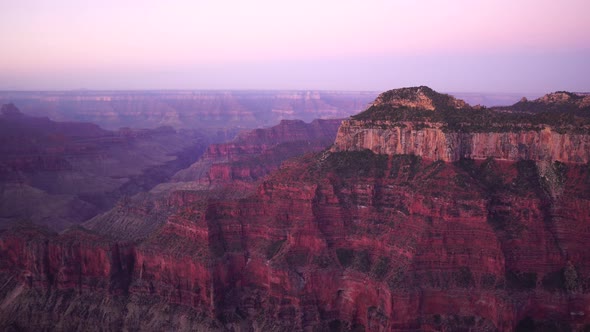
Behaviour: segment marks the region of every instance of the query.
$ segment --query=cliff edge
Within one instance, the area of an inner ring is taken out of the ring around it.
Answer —
[[[368,149],[381,155],[412,154],[433,160],[454,161],[462,159],[483,159],[492,158],[511,161],[525,160],[546,161],[557,161],[573,163],[587,163],[590,159],[590,104],[587,97],[569,93],[553,93],[533,101],[523,100],[511,106],[489,109],[479,106],[472,106],[449,95],[438,93],[426,86],[391,90],[381,94],[367,110],[342,122],[332,151],[360,151]]]

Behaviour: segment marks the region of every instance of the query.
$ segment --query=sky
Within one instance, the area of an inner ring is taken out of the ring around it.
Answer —
[[[281,1],[272,0],[193,0],[189,1],[113,0],[0,0],[0,90],[139,89],[300,89],[381,91],[404,86],[428,85],[440,91],[483,92],[513,92],[590,91],[590,1],[586,0],[316,0]]]

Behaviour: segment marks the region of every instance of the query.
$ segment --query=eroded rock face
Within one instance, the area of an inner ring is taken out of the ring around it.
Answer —
[[[130,328],[146,327],[136,319],[158,309],[170,310],[172,328],[203,327],[220,330],[236,328],[307,330],[347,330],[363,327],[367,330],[494,330],[511,330],[524,322],[581,328],[590,323],[586,310],[590,302],[590,255],[586,249],[590,206],[588,165],[557,163],[543,166],[532,161],[484,161],[434,162],[410,155],[385,156],[366,152],[321,153],[290,162],[260,185],[257,194],[241,200],[211,199],[194,192],[177,193],[166,203],[174,208],[162,225],[137,244],[111,240],[83,231],[54,235],[4,232],[0,236],[5,280],[11,278],[5,296],[2,320],[20,327],[44,327],[42,320],[29,325],[16,313],[23,307],[50,311],[29,298],[32,293],[49,294],[71,307],[89,308],[93,302],[86,302],[91,290],[97,302],[116,302],[122,310],[113,319]],[[57,322],[74,319],[70,311],[55,312]],[[149,326],[163,327],[160,316],[152,318]],[[94,319],[90,316],[74,318],[85,322]],[[78,296],[64,298],[72,289]],[[559,188],[553,196],[549,188]]]
[[[59,236],[30,229],[25,228],[3,232],[0,236],[0,253],[3,257],[0,272],[3,281],[0,325],[4,331],[33,330],[107,330],[116,331],[124,329],[145,330],[218,330],[219,326],[209,314],[210,303],[207,285],[209,273],[206,267],[183,256],[172,256],[167,251],[152,252],[129,243],[114,242],[84,230],[71,230]]]
[[[111,208],[119,198],[149,189],[170,177],[196,160],[205,149],[208,139],[196,131],[176,131],[168,126],[155,129],[137,129],[123,128],[117,131],[107,131],[91,123],[71,122],[57,122],[44,118],[31,117],[23,114],[12,104],[2,106],[0,117],[0,228],[7,227],[8,223],[26,220],[59,231],[82,222]]]
[[[429,159],[453,162],[462,159],[481,159],[492,158],[511,161],[528,160],[547,160],[574,163],[588,163],[590,155],[590,109],[584,104],[587,97],[566,92],[553,93],[533,101],[523,100],[512,106],[490,110],[479,107],[473,107],[448,95],[438,93],[427,87],[394,89],[381,94],[367,110],[343,122],[331,151],[360,151],[367,149],[379,154],[412,154]]]
[[[257,180],[269,173],[276,170],[283,161],[289,158],[307,153],[320,151],[332,144],[341,121],[340,119],[332,119],[328,120],[315,120],[309,123],[298,120],[283,120],[278,125],[268,128],[242,132],[232,142],[210,145],[201,159],[190,167],[179,172],[174,177],[174,181],[198,181],[208,188],[231,183],[235,181],[245,181],[249,182]]]
[[[360,151],[368,149],[376,153],[392,155],[401,154],[412,154],[433,160],[440,160],[452,162],[462,159],[482,159],[491,158],[514,161],[523,160],[554,160],[572,163],[587,163],[590,159],[590,135],[584,134],[559,133],[548,127],[542,130],[525,130],[517,132],[475,132],[471,133],[446,131],[441,128],[442,124],[428,124],[429,129],[423,125],[410,122],[394,123],[386,121],[369,122],[354,120],[346,120],[342,123],[333,147],[332,151]]]
[[[521,133],[499,132],[454,133],[460,140],[478,139],[466,159],[466,147],[454,160],[447,145],[436,145],[452,136],[444,128],[423,128],[424,121],[379,130],[399,131],[400,150],[374,151],[337,143],[375,141],[339,135],[334,148],[284,161],[280,169],[264,177],[254,191],[234,197],[223,191],[177,189],[155,199],[137,196],[108,215],[122,226],[115,232],[97,227],[94,231],[74,230],[59,235],[26,229],[0,232],[0,263],[1,327],[31,330],[93,326],[120,329],[263,331],[359,331],[442,331],[583,330],[590,327],[590,253],[586,247],[590,232],[590,164],[582,159],[556,157],[550,150],[562,144],[573,149],[556,156],[581,153],[570,133],[526,131]],[[535,148],[512,157],[502,144],[512,145],[514,140]],[[361,127],[381,120],[358,122],[357,130],[377,130]],[[129,229],[143,230],[139,236],[125,235]],[[507,157],[496,157],[495,153],[508,153]],[[447,152],[437,155],[436,146]],[[42,313],[30,318],[29,312]]]
[[[582,96],[574,94],[569,92],[562,91],[551,93],[535,100],[535,102],[539,103],[552,104],[574,104],[580,108],[584,108],[589,106],[590,96],[586,95],[582,95]]]
[[[282,121],[278,126],[241,133],[233,142],[222,144],[211,144],[200,160],[175,175],[172,182],[161,183],[149,192],[122,200],[112,209],[85,222],[84,227],[118,240],[123,239],[142,240],[149,236],[159,227],[170,221],[169,215],[190,213],[182,209],[190,209],[196,203],[195,198],[202,196],[210,199],[222,197],[235,199],[248,196],[255,192],[260,180],[269,173],[277,170],[282,162],[291,157],[322,150],[333,142],[340,120],[316,120],[309,123],[298,121]]]
[[[266,208],[262,209],[251,202],[241,208],[251,210],[242,219],[257,221],[244,224],[247,243],[267,243],[249,251],[250,265],[244,272],[258,288],[264,279],[276,321],[286,316],[300,329],[336,324],[345,328],[360,324],[369,330],[487,329],[512,330],[528,315],[534,320],[544,321],[552,311],[554,323],[581,327],[588,323],[587,319],[567,312],[575,305],[577,312],[588,305],[587,290],[574,291],[565,281],[566,270],[575,265],[577,288],[580,284],[582,269],[588,273],[587,258],[581,239],[588,235],[585,229],[589,221],[586,211],[590,208],[587,194],[580,196],[578,181],[587,176],[588,166],[562,165],[559,182],[564,191],[557,199],[544,191],[549,185],[534,162],[468,161],[455,163],[429,162],[418,157],[403,155],[389,157],[365,152],[343,152],[320,156],[302,163],[293,163],[264,183],[258,196]],[[317,173],[309,170],[315,167],[326,170]],[[238,241],[232,235],[225,242]],[[249,291],[241,286],[245,298]],[[558,303],[554,308],[546,303]]]

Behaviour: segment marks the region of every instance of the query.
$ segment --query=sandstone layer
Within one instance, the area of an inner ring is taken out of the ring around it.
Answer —
[[[383,139],[379,153],[355,146],[371,140],[339,135],[333,148],[285,160],[278,170],[261,178],[254,190],[235,195],[230,185],[212,190],[170,189],[165,195],[141,194],[122,201],[102,221],[97,218],[93,230],[77,228],[58,234],[24,226],[0,232],[0,327],[6,330],[146,330],[283,331],[583,331],[590,329],[590,252],[586,249],[590,230],[590,164],[575,144],[584,144],[585,119],[581,113],[568,119],[570,112],[534,114],[552,123],[533,122],[529,113],[500,115],[477,109],[424,87],[388,92],[377,103],[376,113],[359,116],[341,127],[340,134],[355,120],[359,130],[372,130],[382,120],[386,131],[399,130],[399,139]],[[468,154],[450,155],[443,144],[452,133],[480,138]],[[465,120],[464,114],[494,117],[485,127]],[[504,150],[502,139],[509,146],[521,141],[533,147],[530,152]],[[440,154],[429,147],[404,146],[409,136],[416,143],[440,146]],[[537,139],[555,143],[555,148],[537,143]],[[570,152],[550,152],[561,144]],[[425,117],[451,120],[443,122],[424,121]],[[556,134],[546,127],[558,125]],[[399,121],[401,115],[415,121]],[[235,151],[232,147],[211,151]],[[487,147],[478,147],[488,137]],[[227,158],[232,154],[210,154]]]
[[[118,240],[76,229],[60,235],[32,234],[30,230],[6,231],[0,235],[4,288],[2,321],[16,328],[33,329],[50,328],[47,314],[59,325],[96,323],[108,313],[107,329],[166,328],[185,330],[192,328],[219,330],[389,330],[511,330],[526,324],[564,330],[588,327],[590,271],[587,245],[590,202],[589,165],[495,161],[432,162],[410,155],[384,156],[366,152],[340,152],[315,154],[289,163],[261,184],[256,194],[240,200],[207,197],[197,192],[177,192],[162,206],[155,205],[149,215],[166,211],[163,222],[138,242]],[[21,313],[32,311],[43,313],[32,318]],[[35,297],[48,298],[41,304]]]
[[[382,93],[367,110],[342,123],[335,142],[332,151],[360,151],[367,149],[379,154],[411,154],[434,160],[452,162],[464,159],[483,159],[490,158],[513,161],[526,160],[543,160],[573,163],[587,163],[590,159],[590,97],[564,92],[556,92],[532,101],[524,99],[512,106],[489,109],[479,106],[473,107],[463,101],[423,86],[393,90]]]
[[[361,151],[367,149],[379,154],[395,155],[400,154],[411,154],[434,160],[441,160],[451,162],[463,159],[485,159],[490,158],[513,161],[524,160],[553,160],[574,163],[587,163],[590,159],[590,134],[578,134],[560,133],[547,127],[541,130],[525,130],[513,132],[458,132],[446,131],[442,129],[443,125],[439,123],[424,125],[411,122],[396,122],[378,121],[369,123],[357,120],[344,120],[340,128],[332,151]]]

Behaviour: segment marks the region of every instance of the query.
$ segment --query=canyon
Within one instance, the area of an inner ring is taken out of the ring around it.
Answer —
[[[15,222],[27,222],[48,227],[53,230],[58,231],[82,222],[99,213],[109,209],[121,198],[147,190],[173,176],[175,172],[186,167],[197,160],[212,139],[195,130],[175,130],[169,127],[150,129],[140,129],[122,128],[116,131],[105,130],[94,124],[78,122],[57,122],[44,118],[25,115],[13,104],[2,105],[0,117],[0,229]]]
[[[27,115],[45,117],[55,121],[91,122],[107,129],[116,130],[122,127],[155,128],[162,126],[170,126],[177,129],[192,129],[197,128],[211,136],[215,134],[220,139],[231,139],[232,135],[224,132],[229,128],[253,129],[272,126],[283,120],[301,120],[308,122],[318,119],[346,118],[363,110],[378,96],[379,92],[363,91],[294,91],[282,90],[272,91],[256,90],[250,91],[176,90],[128,91],[107,91],[73,90],[71,91],[0,91],[0,104],[14,103]],[[476,104],[491,106],[511,104],[519,100],[523,95],[507,93],[456,93],[459,97]],[[535,96],[528,94],[529,99]]]
[[[211,144],[197,161],[156,185],[118,200],[113,208],[58,233],[36,225],[19,223],[0,232],[0,327],[7,331],[34,330],[183,330],[228,331],[581,331],[590,329],[590,255],[585,244],[590,234],[589,96],[560,92],[506,107],[488,108],[473,105],[423,86],[392,90],[379,95],[367,109],[347,120],[283,121],[278,126],[241,133],[232,142]]]
[[[116,130],[121,127],[155,128],[162,126],[170,126],[177,129],[196,128],[211,134],[231,128],[259,128],[273,126],[281,120],[302,120],[307,122],[322,118],[343,118],[363,110],[376,96],[377,92],[305,91],[192,91],[188,90],[123,91],[89,91],[82,90],[58,92],[0,92],[0,104],[12,102],[18,106],[26,114],[36,116],[47,116],[55,121],[81,121],[95,123],[104,128]]]

